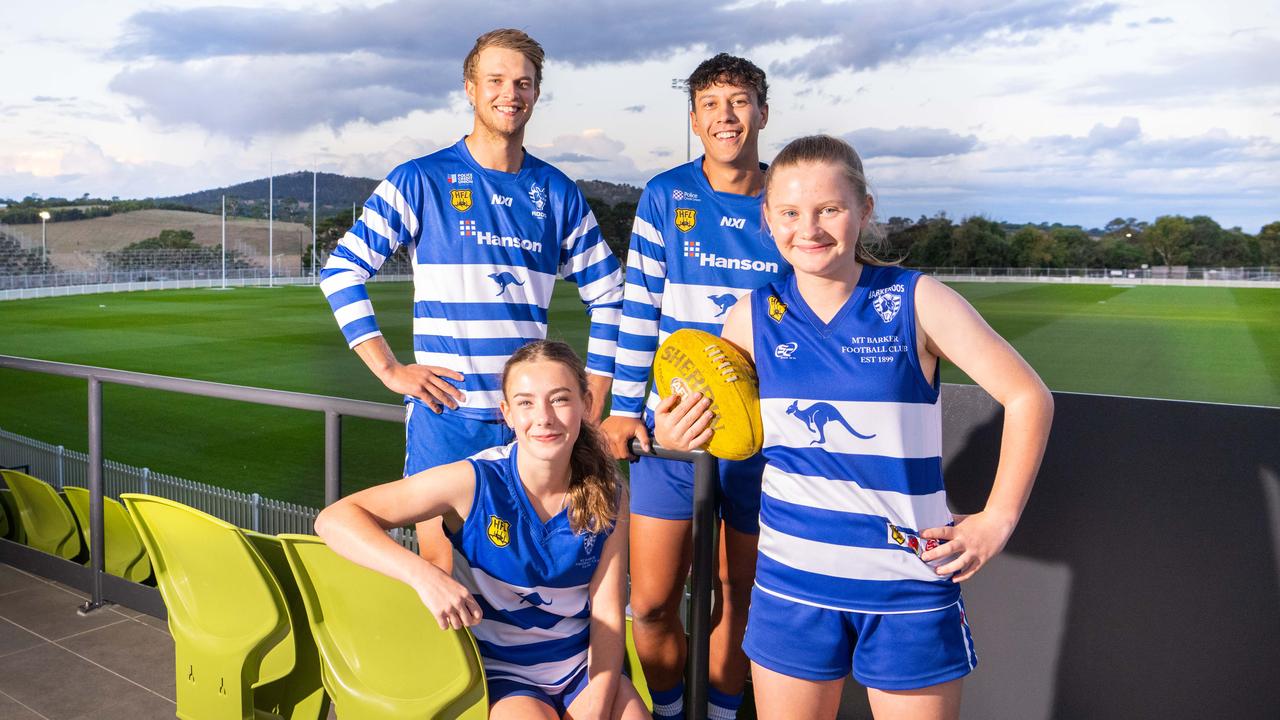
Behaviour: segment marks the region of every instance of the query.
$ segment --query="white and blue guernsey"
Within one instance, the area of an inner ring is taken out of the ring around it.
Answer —
[[[591,318],[587,371],[606,376],[613,375],[616,337],[622,301],[622,276],[619,264],[602,239],[594,217],[577,186],[560,171],[526,152],[520,171],[514,174],[482,168],[461,140],[452,146],[394,168],[365,204],[361,218],[342,239],[324,267],[321,286],[350,347],[381,334],[364,284],[400,245],[409,246],[414,277],[413,340],[416,363],[458,370],[465,378],[459,385],[467,397],[458,410],[461,417],[479,420],[499,420],[500,378],[505,360],[524,343],[546,337],[550,301],[557,278],[573,280]]]
[[[933,383],[923,378],[916,346],[914,295],[919,273],[896,267],[864,266],[854,293],[828,324],[817,318],[798,293],[793,275],[753,292],[751,303],[755,359],[760,385],[765,460],[756,586],[763,591],[795,602],[839,610],[878,613],[922,612],[947,607],[959,600],[959,587],[918,557],[937,542],[919,537],[922,530],[952,524],[941,473],[941,410],[936,371]]]
[[[627,261],[625,292],[614,382],[611,414],[627,417],[640,417],[647,406],[650,414],[658,401],[657,393],[651,391],[646,405],[645,393],[656,349],[663,340],[677,329],[688,327],[718,335],[730,308],[742,295],[776,278],[788,268],[762,221],[762,195],[748,196],[714,191],[702,171],[702,157],[661,174],[649,181],[638,204]]]
[[[564,690],[586,666],[590,635],[590,608],[589,587],[610,531],[573,533],[565,509],[542,523],[528,498],[517,470],[517,443],[485,452],[469,459],[475,470],[476,488],[472,507],[459,532],[449,534],[453,545],[467,562],[455,564],[454,575],[474,596],[483,612],[483,620],[471,628],[479,647],[488,680],[507,679],[539,687],[552,696]]]

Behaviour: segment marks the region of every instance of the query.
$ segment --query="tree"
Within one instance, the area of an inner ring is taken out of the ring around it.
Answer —
[[[1186,218],[1181,216],[1160,216],[1143,235],[1143,244],[1155,254],[1161,264],[1168,266],[1186,264],[1189,256],[1189,248],[1191,236],[1191,228]]]
[[[1010,258],[1012,267],[1045,268],[1051,266],[1054,258],[1051,239],[1047,233],[1032,225],[1025,225],[1009,236]]]

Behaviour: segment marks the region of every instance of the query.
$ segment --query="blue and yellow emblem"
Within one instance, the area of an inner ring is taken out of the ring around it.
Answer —
[[[487,531],[488,537],[495,546],[500,548],[505,547],[509,544],[510,540],[509,532],[510,528],[510,523],[494,515],[491,515]]]
[[[472,206],[472,191],[469,189],[455,189],[450,191],[451,195],[451,204],[458,212],[467,212]]]
[[[775,295],[770,295],[768,299],[768,313],[770,318],[776,322],[780,323],[787,310],[788,306],[784,303]]]
[[[680,231],[688,233],[696,224],[696,210],[689,208],[677,208],[675,212],[675,225]]]

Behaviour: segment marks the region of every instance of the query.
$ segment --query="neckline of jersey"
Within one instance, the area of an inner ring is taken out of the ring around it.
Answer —
[[[544,522],[539,517],[528,496],[528,492],[520,478],[517,457],[520,443],[516,442],[512,445],[512,450],[508,457],[509,471],[506,475],[509,492],[516,498],[518,511],[524,514],[540,540],[544,540],[556,526],[563,524],[559,519],[567,517],[567,507],[563,507]]]
[[[704,191],[715,197],[720,201],[728,204],[741,206],[749,208],[759,208],[763,201],[764,194],[763,189],[755,195],[746,195],[719,191],[713,188],[702,169],[703,156],[696,157],[686,165],[696,184]],[[767,170],[767,165],[761,163],[761,171]]]
[[[463,161],[491,182],[501,184],[518,184],[530,171],[530,161],[532,157],[528,151],[522,147],[523,155],[521,167],[517,173],[509,173],[484,167],[474,158],[465,142],[467,136],[464,135],[454,146],[455,150]]]
[[[810,325],[824,338],[829,337],[834,330],[860,302],[867,293],[872,276],[879,270],[875,266],[863,264],[857,283],[853,291],[830,321],[824,323],[809,306],[799,291],[795,273],[791,272],[787,282],[787,293],[797,305],[797,309]]]

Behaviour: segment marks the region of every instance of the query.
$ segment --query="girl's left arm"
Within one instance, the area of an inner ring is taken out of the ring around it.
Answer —
[[[588,667],[589,684],[586,692],[590,694],[586,718],[610,718],[621,680],[625,643],[626,576],[629,526],[628,503],[625,491],[620,501],[615,525],[603,548],[600,561],[590,583],[591,610]]]
[[[923,537],[948,541],[921,556],[926,562],[948,557],[953,559],[937,568],[938,575],[952,575],[956,583],[968,579],[1004,548],[1024,509],[1044,453],[1053,414],[1053,397],[1039,377],[1011,345],[993,330],[962,296],[931,277],[921,277],[917,284],[915,308],[924,354],[951,361],[1005,408],[999,460],[992,489],[983,511],[957,519],[955,526],[926,529]]]

